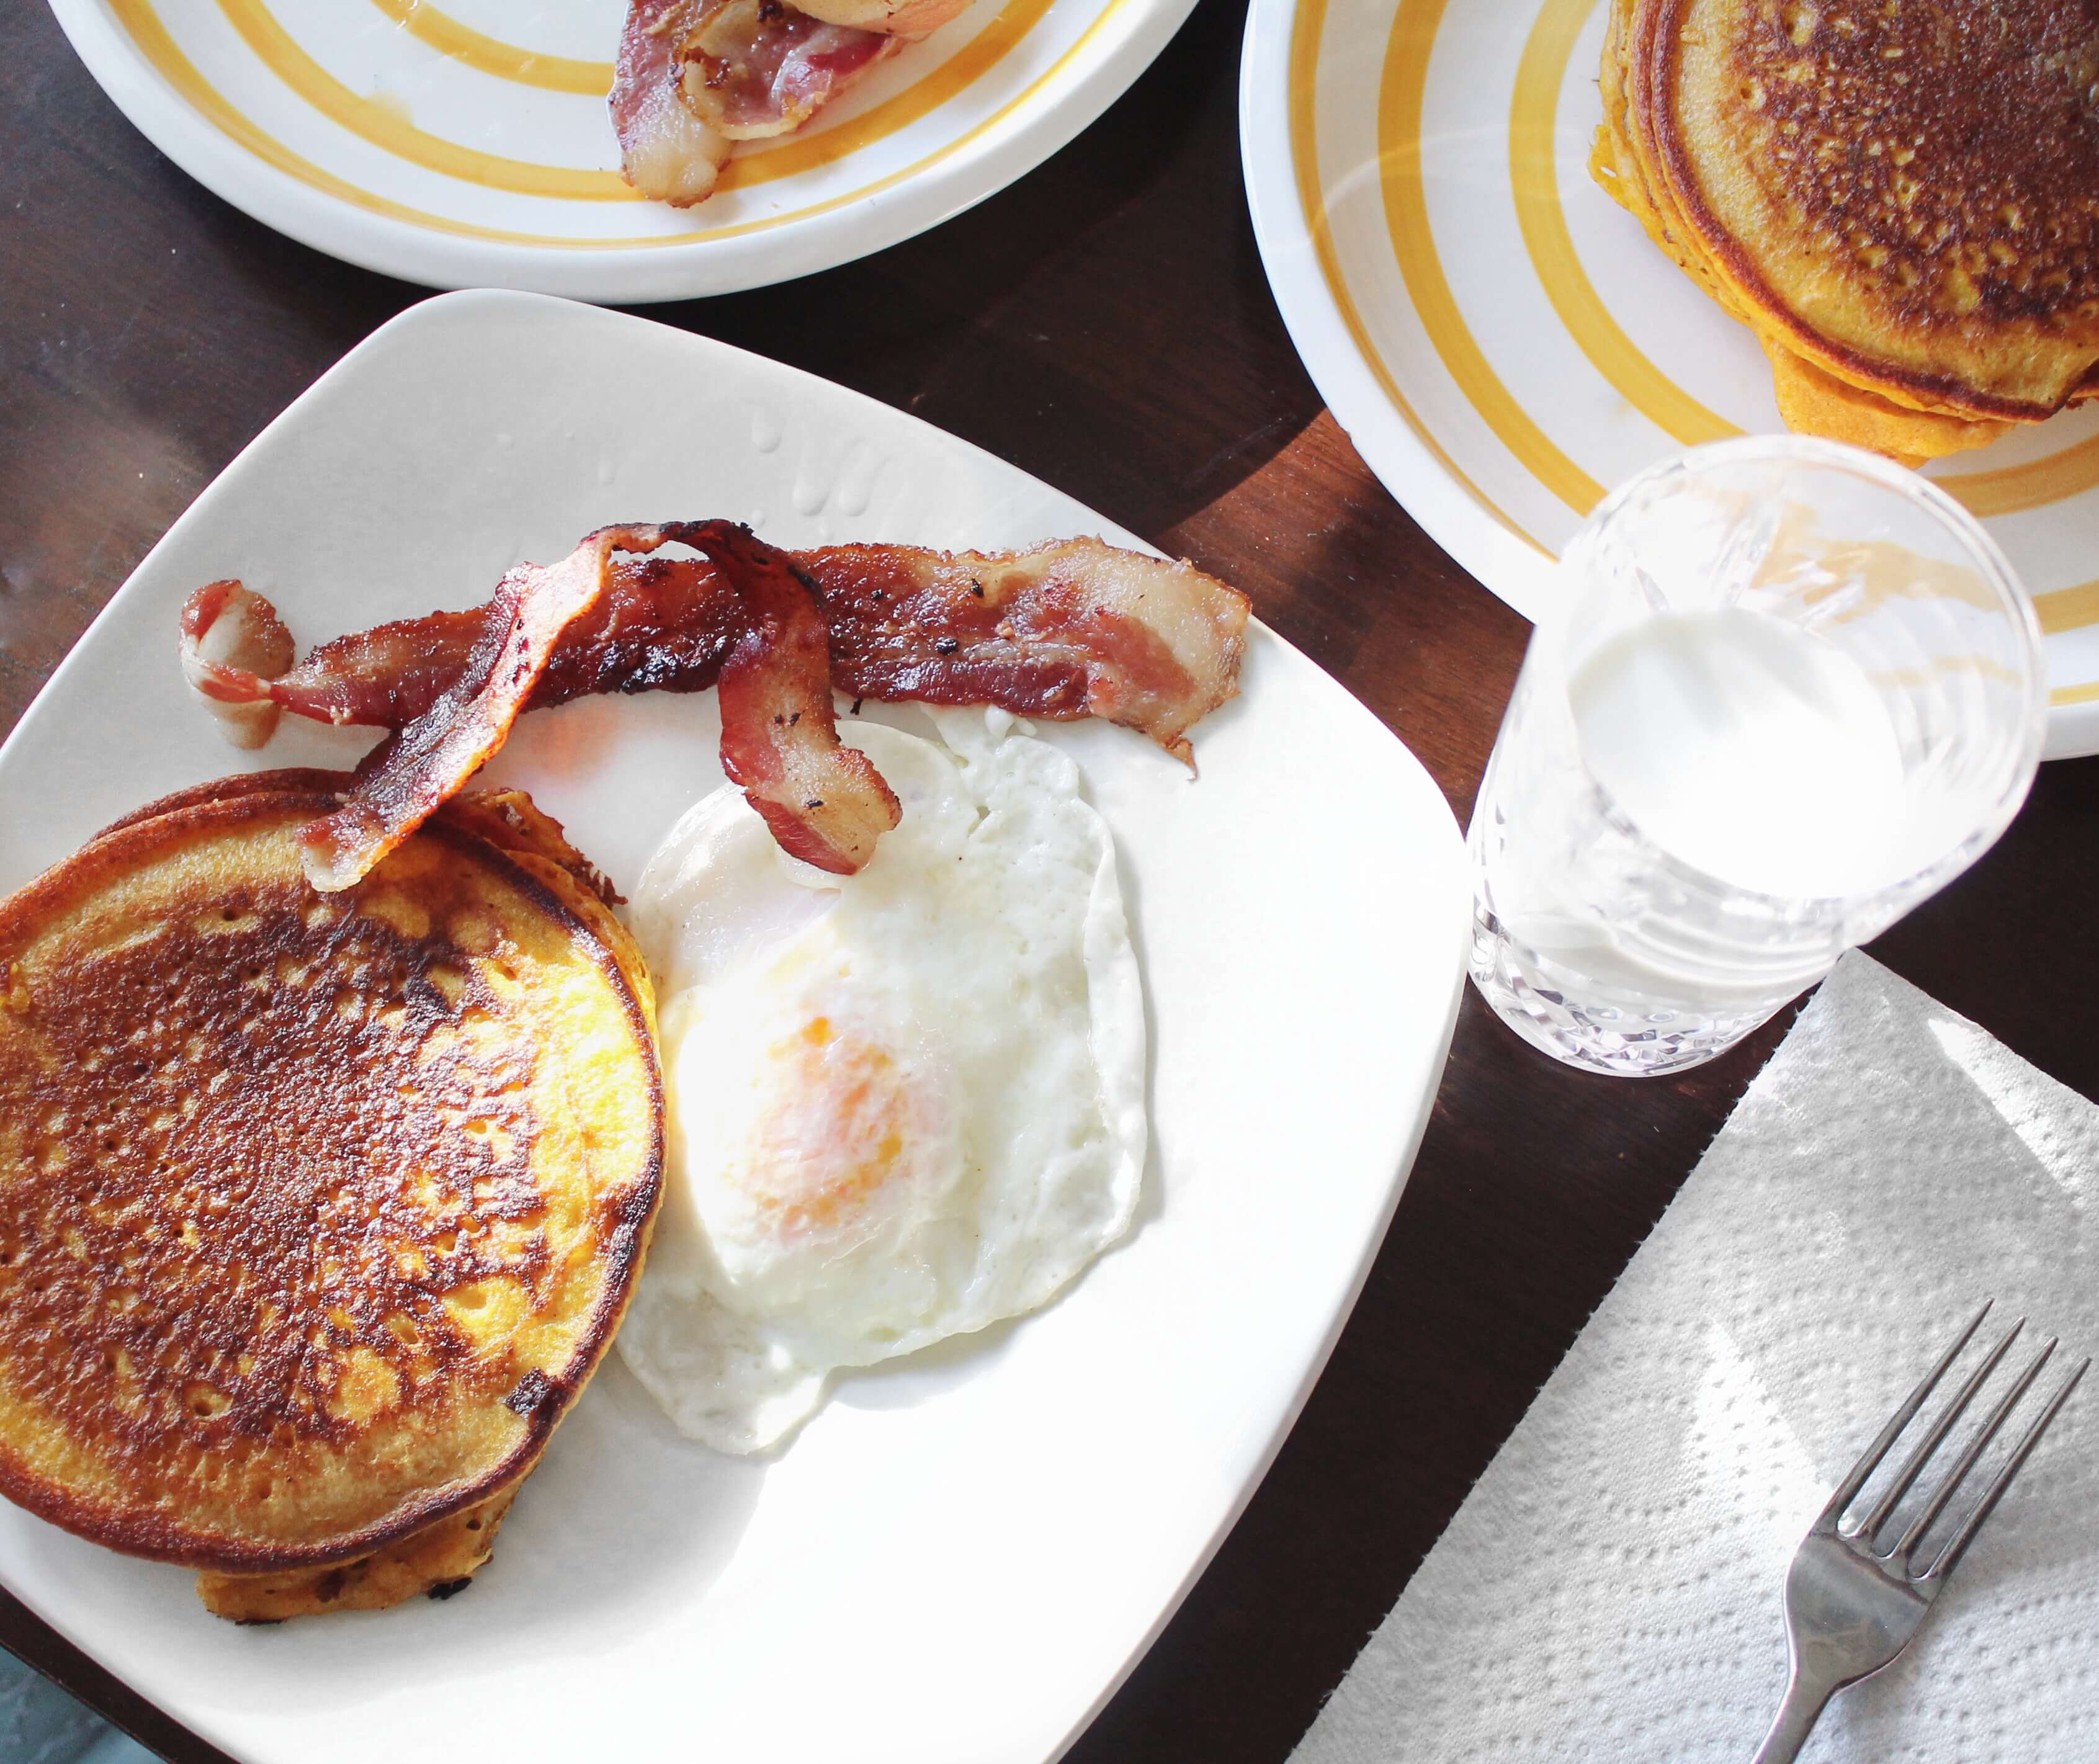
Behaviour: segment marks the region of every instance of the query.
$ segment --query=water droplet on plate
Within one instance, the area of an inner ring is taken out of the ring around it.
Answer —
[[[866,513],[882,462],[864,442],[856,441],[838,473],[834,500],[838,511],[851,518]]]

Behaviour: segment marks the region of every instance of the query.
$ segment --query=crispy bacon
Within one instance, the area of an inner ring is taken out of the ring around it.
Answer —
[[[909,547],[850,545],[790,555],[793,565],[816,587],[827,626],[834,685],[853,697],[988,705],[1050,720],[1096,715],[1139,731],[1186,759],[1186,730],[1234,693],[1248,609],[1245,596],[1186,563],[1168,563],[1086,538],[1007,555],[950,554]],[[538,709],[590,693],[699,690],[715,684],[743,625],[737,596],[709,562],[654,556],[614,561],[601,599],[565,631],[526,706]],[[395,728],[423,715],[459,675],[487,617],[486,608],[398,622],[325,642],[275,680],[221,670],[205,690],[231,702],[268,701],[313,720]]]
[[[1138,730],[1192,763],[1186,729],[1234,693],[1249,606],[1243,595],[1196,570],[1081,539],[1005,556],[851,544],[796,555],[774,550],[734,523],[715,521],[612,527],[592,534],[558,565],[512,570],[483,608],[395,622],[331,640],[276,677],[213,657],[233,648],[215,634],[223,621],[288,638],[268,602],[233,582],[209,583],[184,605],[181,634],[186,676],[215,711],[249,708],[389,728],[337,810],[307,829],[303,857],[310,879],[323,891],[351,886],[462,786],[503,743],[517,714],[590,693],[720,688],[723,764],[789,853],[838,874],[860,869],[900,812],[895,798],[865,757],[838,741],[831,693],[952,705],[986,704],[1050,720],[1095,715]],[[697,559],[648,556],[674,542],[700,553]]]
[[[358,784],[334,812],[305,829],[301,863],[315,888],[335,892],[354,885],[457,791],[499,747],[543,673],[564,629],[597,599],[614,547],[653,549],[650,530],[614,528],[593,532],[557,565],[522,565],[504,575],[483,614],[482,631],[459,674],[425,710],[389,736],[360,766]]]

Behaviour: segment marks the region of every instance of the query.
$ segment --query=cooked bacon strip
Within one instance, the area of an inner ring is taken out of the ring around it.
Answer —
[[[735,586],[746,622],[719,669],[720,758],[727,776],[739,785],[786,853],[833,873],[854,874],[869,860],[881,834],[898,825],[901,805],[869,759],[838,739],[826,628],[811,585],[795,572],[789,558],[734,523],[715,521],[667,526],[664,533],[697,550]]]
[[[504,575],[483,615],[483,628],[461,672],[426,710],[388,738],[360,767],[358,783],[337,810],[305,829],[301,862],[311,884],[323,892],[337,891],[353,886],[452,796],[500,746],[543,671],[563,630],[598,598],[612,550],[618,545],[646,551],[657,543],[652,530],[613,527],[592,534],[557,565],[522,565]]]
[[[903,546],[845,546],[792,555],[792,563],[816,586],[828,627],[834,684],[854,697],[997,706],[1047,720],[1097,715],[1138,730],[1187,759],[1186,729],[1234,693],[1248,607],[1244,596],[1185,563],[1169,563],[1085,538],[1005,555],[945,553]],[[526,707],[539,708],[588,693],[703,688],[714,684],[742,625],[736,593],[707,563],[660,557],[615,563],[601,599],[565,631]],[[487,615],[482,609],[387,624],[323,644],[278,680],[221,674],[206,690],[237,699],[266,699],[315,720],[396,728],[424,713],[458,675]]]
[[[711,128],[684,101],[680,90],[680,49],[698,8],[693,0],[632,0],[619,46],[609,105],[614,130],[622,149],[623,177],[643,196],[681,207],[698,204],[711,194],[733,145],[728,139]]]

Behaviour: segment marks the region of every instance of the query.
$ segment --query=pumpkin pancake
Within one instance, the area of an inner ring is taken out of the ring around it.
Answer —
[[[245,1623],[282,1621],[290,1617],[387,1607],[423,1594],[447,1598],[464,1588],[489,1559],[501,1522],[530,1465],[501,1492],[346,1564],[269,1573],[199,1573],[199,1597],[214,1614]],[[440,818],[488,842],[541,882],[607,946],[653,1027],[653,987],[631,935],[608,908],[618,899],[601,873],[565,840],[561,828],[521,790],[484,788],[462,793],[439,811]],[[235,775],[184,789],[145,805],[103,830],[106,834],[183,808],[261,791],[324,793],[335,798],[354,782],[353,774],[304,768]]]
[[[1602,73],[1606,117],[1593,164],[1600,178],[1681,266],[1757,333],[1777,367],[1780,407],[1789,425],[1916,460],[1987,442],[2011,423],[2040,420],[2099,386],[2099,0],[1615,0]]]
[[[460,825],[434,820],[350,891],[316,895],[300,869],[299,829],[335,804],[314,774],[193,791],[112,829],[0,907],[0,1492],[65,1528],[121,1550],[205,1568],[207,1602],[237,1615],[271,1615],[261,1580],[210,1593],[217,1578],[357,1566],[307,1609],[387,1603],[478,1564],[504,1504],[609,1343],[637,1273],[661,1181],[662,1097],[645,1010],[605,944],[565,901],[590,891],[559,859],[542,875]]]

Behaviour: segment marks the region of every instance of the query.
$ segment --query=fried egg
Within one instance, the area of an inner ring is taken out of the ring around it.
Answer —
[[[659,1036],[669,1103],[668,1184],[649,1261],[618,1343],[628,1364],[684,1432],[726,1452],[760,1451],[779,1442],[821,1405],[835,1372],[878,1363],[1041,1306],[1129,1225],[1146,1150],[1141,988],[1106,822],[1083,798],[1076,765],[996,710],[933,712],[939,741],[864,722],[847,727],[900,798],[903,819],[857,876],[831,876],[785,856],[734,788],[698,803],[650,861],[636,892],[633,923],[662,997]]]

